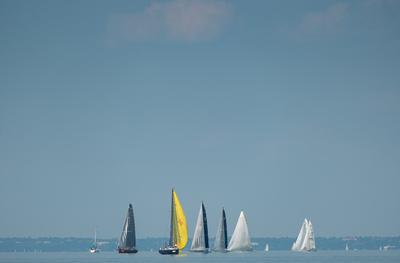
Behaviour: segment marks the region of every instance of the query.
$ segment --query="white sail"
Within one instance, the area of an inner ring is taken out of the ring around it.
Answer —
[[[349,251],[349,247],[347,243],[346,244],[345,251]]]
[[[306,218],[302,225],[300,231],[296,240],[293,244],[292,249],[294,251],[300,251],[301,249],[301,247],[304,241],[306,229],[307,221],[307,219]]]
[[[213,250],[216,251],[225,252],[227,248],[228,243],[227,238],[227,228],[225,211],[226,210],[222,209],[222,213],[220,222],[218,226],[217,232],[214,243],[214,247]]]
[[[190,250],[193,251],[203,252],[207,252],[209,248],[208,239],[208,235],[207,222],[204,204],[202,203],[200,207],[200,209],[197,220],[196,226],[192,243]]]
[[[241,211],[234,231],[228,246],[228,251],[251,251],[252,247],[248,228],[245,216],[243,212],[244,211]]]
[[[267,243],[265,247],[265,251],[268,252],[269,250],[269,244]]]
[[[302,246],[301,246],[300,250],[305,251],[311,251],[315,250],[315,243],[313,227],[311,221],[308,221],[307,218],[305,221],[306,225],[306,230],[305,235]]]
[[[312,224],[310,220],[305,219],[298,236],[295,242],[292,247],[292,250],[297,251],[312,251],[316,250],[314,233]]]
[[[307,239],[308,237],[308,243],[307,241],[306,249],[307,251],[311,251],[316,250],[315,239],[314,233],[313,226],[310,220],[308,223],[308,230],[309,228]]]

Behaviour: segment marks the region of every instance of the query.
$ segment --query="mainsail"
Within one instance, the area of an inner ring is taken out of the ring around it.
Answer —
[[[227,236],[227,227],[225,210],[223,208],[222,210],[222,214],[215,239],[214,246],[214,250],[217,251],[226,251],[228,243]]]
[[[172,247],[176,246],[181,251],[186,245],[188,241],[188,233],[186,219],[183,209],[176,193],[173,189],[172,191],[171,212],[170,236],[169,245]]]
[[[195,230],[193,240],[192,239],[191,251],[200,252],[207,252],[209,249],[208,231],[207,220],[206,211],[203,202],[202,202],[198,216]]]
[[[136,245],[135,224],[133,210],[132,204],[129,204],[128,212],[124,223],[123,230],[121,236],[119,240],[118,248],[121,250],[126,250],[135,249]]]
[[[243,212],[244,211],[241,211],[234,231],[228,246],[228,251],[251,251],[252,247],[248,228],[245,216]]]
[[[298,236],[295,242],[292,247],[292,250],[297,251],[312,251],[316,250],[314,234],[313,227],[311,221],[305,219]]]
[[[302,250],[308,251],[312,251],[316,249],[315,242],[313,227],[313,226],[310,220],[309,222],[308,220],[307,229],[304,242],[302,248]]]
[[[297,251],[301,250],[301,247],[304,241],[306,229],[307,221],[307,219],[306,218],[302,225],[299,233],[297,238],[295,242],[293,243],[292,248],[293,251]]]

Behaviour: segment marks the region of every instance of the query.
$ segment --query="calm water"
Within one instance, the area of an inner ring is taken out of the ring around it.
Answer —
[[[320,251],[312,253],[276,252],[272,251],[266,254],[262,252],[218,254],[220,253],[201,254],[189,253],[177,256],[164,256],[160,255],[156,252],[140,252],[135,255],[119,255],[115,253],[105,252],[96,254],[82,253],[0,253],[0,263],[94,263],[135,262],[152,263],[165,262],[188,263],[215,262],[232,262],[230,263],[243,262],[255,263],[262,262],[274,263],[293,262],[319,262],[330,263],[337,262],[350,263],[364,262],[395,263],[400,263],[400,251],[351,251],[347,252],[343,251]]]

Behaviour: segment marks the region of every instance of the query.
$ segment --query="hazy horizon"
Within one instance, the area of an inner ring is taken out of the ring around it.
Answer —
[[[251,1],[176,0],[160,1],[21,1],[2,0],[0,4],[0,209],[0,236],[58,236],[91,237],[96,227],[99,237],[119,237],[129,203],[133,203],[138,237],[168,236],[169,230],[170,192],[174,186],[186,213],[191,238],[201,201],[206,204],[210,237],[214,237],[222,207],[226,208],[229,236],[233,232],[240,210],[245,210],[251,236],[295,237],[305,217],[312,220],[316,236],[400,236],[400,37],[400,1],[380,0],[352,1]]]

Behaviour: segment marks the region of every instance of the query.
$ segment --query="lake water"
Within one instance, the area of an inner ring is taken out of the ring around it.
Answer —
[[[311,263],[315,262],[330,263],[336,262],[345,263],[370,263],[374,262],[385,263],[400,263],[400,250],[394,250],[392,251],[319,251],[313,253],[298,253],[287,251],[273,251],[266,253],[260,251],[247,253],[229,253],[225,254],[215,253],[206,254],[188,253],[176,256],[163,256],[158,254],[158,252],[142,252],[132,255],[120,255],[116,253],[108,252],[103,252],[96,254],[91,254],[87,252],[77,253],[68,252],[64,253],[0,253],[0,263],[120,263],[130,262],[151,263],[171,262],[178,263],[198,263],[205,262],[209,263],[216,262],[223,262],[237,263],[242,262],[257,263],[261,262],[274,263],[295,262],[304,263]]]

